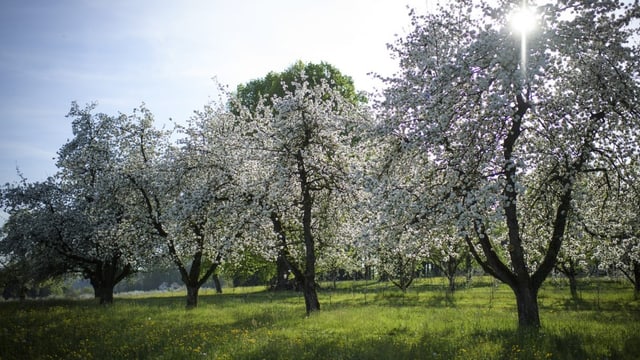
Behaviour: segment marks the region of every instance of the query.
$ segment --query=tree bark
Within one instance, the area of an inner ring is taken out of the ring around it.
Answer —
[[[217,294],[222,294],[223,292],[222,287],[218,274],[213,274],[212,277],[216,291]]]
[[[373,276],[372,267],[371,265],[365,265],[364,270],[365,271],[364,275],[364,279],[367,280],[372,280]]]
[[[633,281],[634,287],[634,298],[639,300],[640,296],[640,262],[635,261],[633,265],[633,271],[634,277]]]
[[[310,278],[305,278],[302,285],[303,289],[303,293],[305,301],[306,312],[308,316],[313,312],[320,310],[320,305],[315,285],[315,281]]]
[[[577,284],[577,276],[578,272],[575,265],[573,261],[569,260],[564,262],[557,265],[556,269],[566,276],[569,281],[570,292],[572,299],[576,300],[578,299]]]
[[[109,261],[93,264],[92,269],[86,269],[85,272],[86,277],[89,278],[91,284],[94,290],[94,296],[98,299],[101,305],[108,305],[113,303],[114,295],[114,289],[117,284],[126,277],[135,272],[130,265],[126,265],[120,269],[119,262],[119,258],[115,257]]]
[[[470,252],[466,252],[468,253],[465,256],[465,266],[466,284],[468,285],[470,284],[472,280],[473,272],[472,261],[471,263],[472,258]]]
[[[272,211],[270,216],[272,221],[274,233],[278,236],[279,255],[282,255],[281,259],[285,262],[289,270],[294,274],[296,282],[302,289],[305,300],[305,304],[307,316],[311,313],[320,310],[320,306],[316,290],[316,263],[315,240],[313,235],[312,222],[312,211],[314,203],[314,197],[312,192],[319,189],[313,187],[312,182],[309,177],[305,164],[304,150],[309,147],[311,136],[311,128],[304,128],[304,137],[300,146],[296,151],[291,153],[296,162],[297,174],[299,184],[300,208],[302,211],[301,221],[302,229],[302,242],[304,245],[304,261],[299,265],[291,256],[288,250],[287,235],[283,228],[280,215],[277,211]]]
[[[108,305],[113,303],[114,285],[105,285],[107,286],[103,286],[100,290],[101,295],[100,298],[100,304],[103,305]]]
[[[452,294],[455,292],[456,288],[456,283],[455,283],[457,271],[458,267],[460,263],[459,259],[457,258],[450,257],[448,261],[445,264],[445,268],[446,268],[449,287],[448,288],[449,292]]]
[[[188,272],[184,269],[185,271],[180,270],[182,275],[182,279],[187,288],[186,308],[189,309],[197,307],[199,289],[201,285],[198,281],[200,275],[203,258],[202,245],[204,242],[204,236],[199,232],[199,228],[192,226],[192,227],[197,237],[198,251],[193,255],[190,268]]]
[[[27,287],[23,285],[19,285],[19,299],[20,301],[24,301],[26,300],[27,288]]]
[[[129,178],[138,189],[143,197],[148,217],[151,221],[152,226],[160,237],[164,239],[169,251],[170,257],[178,269],[181,275],[181,279],[187,288],[187,295],[186,308],[192,308],[197,307],[199,289],[216,270],[220,260],[220,254],[216,259],[208,268],[204,275],[200,278],[200,271],[203,265],[203,257],[204,237],[203,228],[204,224],[199,224],[195,222],[190,223],[190,227],[196,237],[196,244],[198,247],[193,256],[190,269],[188,270],[178,254],[174,240],[164,228],[164,225],[158,216],[160,209],[152,204],[159,204],[159,200],[155,196],[151,194],[143,187],[139,185],[135,178],[129,175]]]
[[[187,289],[186,308],[189,309],[197,307],[199,290],[206,281],[213,275],[219,264],[218,259],[209,266],[204,274],[200,275],[202,267],[202,252],[198,251],[193,257],[190,269],[188,272],[180,263],[179,269],[182,275],[182,279],[185,284]]]
[[[316,291],[315,276],[316,257],[315,248],[315,241],[312,231],[312,217],[313,197],[311,193],[310,185],[307,177],[308,175],[305,166],[304,158],[302,150],[299,150],[296,155],[298,174],[300,182],[300,189],[302,197],[302,204],[303,214],[302,218],[303,232],[303,237],[305,248],[305,267],[303,279],[303,289],[305,300],[307,316],[312,312],[321,310]],[[306,139],[310,138],[307,134]]]
[[[197,307],[198,307],[198,293],[200,290],[200,286],[195,285],[187,285],[187,309],[193,309]]]
[[[577,277],[575,273],[570,273],[568,276],[570,291],[572,299],[576,300],[579,298],[577,290]]]
[[[455,278],[455,273],[451,273],[447,275],[448,281],[448,291],[451,295],[452,294],[454,293],[456,289]]]
[[[287,238],[281,220],[281,215],[275,211],[270,212],[270,218],[272,222],[274,232],[278,239],[278,256],[276,260],[276,278],[271,290],[279,291],[288,290],[292,290],[295,286],[288,277],[289,270],[293,272],[296,278],[297,283],[301,284],[300,278],[302,277],[302,273],[297,266],[293,265],[293,262],[288,259]]]
[[[99,305],[108,305],[113,303],[113,296],[115,284],[107,279],[101,278],[95,276],[90,279],[90,282],[94,290],[94,297],[99,300]]]
[[[207,266],[203,261],[203,257],[204,237],[202,229],[194,226],[192,228],[195,234],[198,238],[198,248],[191,258],[191,265],[188,270],[178,255],[173,240],[167,237],[167,243],[171,256],[181,275],[181,279],[187,288],[187,293],[186,306],[188,309],[197,307],[199,290],[203,285],[215,272],[220,262],[220,254],[217,255],[216,259]],[[201,274],[202,268],[207,268],[202,276]]]
[[[517,284],[518,286],[512,288],[515,294],[516,298],[518,313],[519,328],[536,329],[540,327],[539,308],[538,306],[537,291],[533,286],[525,284]]]
[[[408,288],[411,284],[413,280],[413,278],[412,277],[408,277],[404,275],[400,275],[398,279],[398,281],[391,280],[392,283],[397,287],[405,294]]]
[[[280,249],[278,256],[276,260],[276,275],[275,282],[272,287],[272,290],[279,291],[291,290],[293,287],[290,280],[288,279],[289,267],[284,257],[283,249]]]
[[[401,289],[404,294],[413,281],[415,277],[415,261],[410,259],[405,262],[402,255],[398,255],[395,272],[397,275],[397,281],[391,280],[394,285]]]

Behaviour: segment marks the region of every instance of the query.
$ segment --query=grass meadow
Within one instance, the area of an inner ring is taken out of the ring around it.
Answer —
[[[320,292],[322,311],[306,317],[302,295],[295,292],[275,293],[259,288],[226,288],[224,294],[216,294],[211,290],[202,290],[198,309],[185,310],[184,292],[122,294],[117,296],[113,305],[104,307],[91,300],[48,300],[16,302],[0,302],[0,360],[19,359],[636,359],[640,358],[640,301],[634,299],[631,286],[619,281],[582,280],[579,300],[572,300],[567,286],[562,282],[548,281],[540,293],[542,329],[536,333],[518,332],[514,296],[508,287],[486,278],[476,278],[471,286],[459,289],[453,296],[447,295],[442,279],[421,279],[404,295],[388,283],[368,282],[341,282],[336,289],[330,289],[327,283]]]

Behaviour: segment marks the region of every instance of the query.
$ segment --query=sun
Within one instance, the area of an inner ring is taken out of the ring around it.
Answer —
[[[514,32],[520,35],[520,43],[521,53],[520,66],[525,79],[527,75],[527,64],[528,42],[527,40],[528,34],[532,32],[536,27],[537,17],[536,13],[533,9],[528,7],[525,0],[523,0],[522,5],[509,14],[509,19],[510,25]]]
[[[536,25],[536,13],[533,9],[524,5],[516,9],[509,16],[510,20],[510,24],[513,30],[518,33],[523,34],[529,33],[535,29]]]

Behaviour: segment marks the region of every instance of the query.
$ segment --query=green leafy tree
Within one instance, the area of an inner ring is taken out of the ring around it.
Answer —
[[[335,90],[348,101],[355,104],[358,103],[366,102],[366,97],[356,91],[353,81],[351,77],[343,74],[335,67],[325,62],[315,63],[305,63],[298,61],[282,72],[270,72],[263,78],[256,79],[237,86],[235,97],[241,105],[253,112],[257,108],[259,103],[264,100],[266,105],[272,105],[271,97],[282,97],[290,90],[294,83],[308,82],[310,87],[318,86],[323,82],[327,82],[331,88]],[[231,108],[233,109],[235,105],[231,102]]]

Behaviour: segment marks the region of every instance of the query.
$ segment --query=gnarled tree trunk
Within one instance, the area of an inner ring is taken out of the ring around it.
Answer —
[[[573,261],[569,260],[561,263],[555,268],[559,271],[566,276],[569,282],[570,291],[572,299],[576,300],[579,298],[577,288],[577,276],[578,272],[575,265]]]
[[[543,259],[533,273],[528,267],[522,240],[517,207],[518,203],[517,176],[517,168],[513,154],[515,144],[521,132],[521,124],[522,118],[531,105],[519,93],[516,97],[516,112],[513,117],[509,131],[503,143],[504,161],[503,170],[505,178],[502,195],[504,216],[508,232],[508,255],[511,261],[510,267],[498,256],[484,223],[480,220],[475,220],[473,225],[477,240],[482,252],[483,256],[479,254],[470,236],[465,237],[473,256],[486,272],[510,286],[515,294],[518,312],[519,329],[539,329],[540,323],[538,301],[538,291],[545,279],[555,266],[562,243],[566,228],[568,214],[571,209],[573,183],[576,179],[569,175],[559,176],[558,180],[563,190],[559,197],[552,228],[552,233]],[[581,170],[589,155],[590,142],[588,140],[579,156],[569,166],[569,173]]]
[[[219,256],[215,261],[210,264],[203,275],[200,274],[203,268],[203,251],[197,251],[193,256],[190,269],[188,271],[182,263],[177,257],[174,257],[174,261],[178,267],[181,275],[181,278],[187,288],[186,307],[188,309],[196,308],[198,305],[198,301],[199,291],[203,284],[215,273],[220,261]]]
[[[302,286],[305,302],[305,306],[307,315],[311,314],[312,312],[320,310],[320,305],[316,289],[316,285],[313,277],[308,277],[304,279]]]
[[[531,327],[536,328],[540,327],[538,300],[537,294],[539,290],[530,284],[524,283],[520,283],[516,286],[512,288],[516,297],[517,308],[518,312],[518,321],[521,327]]]
[[[568,276],[569,283],[571,296],[572,296],[572,299],[577,300],[579,297],[577,289],[577,278],[576,274],[572,274]]]
[[[216,291],[217,294],[222,294],[223,292],[222,287],[218,274],[213,274],[212,277]]]
[[[286,256],[284,250],[281,248],[277,257],[276,262],[276,274],[271,290],[277,291],[292,290],[293,286],[290,279],[288,279],[288,274],[290,270],[289,266],[287,264],[285,257]]]
[[[633,282],[634,286],[634,295],[636,299],[640,298],[640,262],[636,262],[635,261],[633,270],[634,274],[634,280]]]
[[[187,290],[186,305],[187,308],[193,308],[197,307],[198,303],[198,297],[200,286],[197,284],[189,284],[187,285],[186,286]]]
[[[94,291],[95,298],[99,299],[99,303],[102,305],[108,305],[113,303],[115,286],[124,278],[134,273],[132,267],[128,264],[121,267],[119,259],[117,257],[105,262],[97,262],[93,264],[85,270],[85,276],[89,279]]]
[[[623,273],[627,278],[634,286],[634,298],[639,300],[640,296],[640,262],[634,261],[632,265],[632,269],[630,270],[621,269]]]
[[[315,275],[315,255],[314,251],[307,248],[307,255],[305,258],[305,271],[291,258],[287,249],[287,238],[281,223],[280,216],[276,213],[272,211],[271,216],[274,231],[278,237],[283,250],[283,259],[288,267],[294,275],[298,288],[302,289],[305,300],[305,305],[307,316],[312,312],[320,310],[320,306],[316,290]]]

